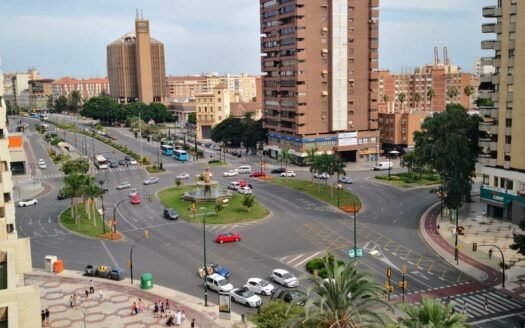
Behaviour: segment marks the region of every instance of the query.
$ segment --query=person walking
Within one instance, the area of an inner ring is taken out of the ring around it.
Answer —
[[[99,290],[99,301],[101,302],[103,299],[103,291],[101,290]]]
[[[160,304],[160,317],[163,318],[161,317],[165,316],[165,309],[164,304],[162,301]]]
[[[91,279],[90,282],[90,287],[89,292],[93,294],[95,292],[94,283]]]
[[[137,303],[135,302],[133,302],[132,307],[132,315],[136,315],[138,314],[138,310]]]
[[[45,326],[45,310],[42,310],[41,312],[41,316],[42,326]]]
[[[469,315],[468,314],[467,303],[465,299],[463,302],[463,308],[462,310],[464,311],[462,311],[465,316]]]
[[[490,248],[488,253],[489,257],[490,260],[492,257],[493,252],[492,248]]]
[[[76,308],[77,306],[77,304],[78,298],[76,293],[74,293],[73,296],[73,307]]]
[[[182,324],[184,322],[186,318],[184,310],[182,310],[181,317]]]
[[[49,327],[50,323],[50,312],[48,308],[46,308],[45,313],[45,319],[46,325],[48,325]]]
[[[85,294],[86,300],[88,299],[89,295],[89,291],[87,290],[85,290]]]
[[[182,316],[180,310],[177,310],[177,312],[175,316],[175,324],[176,326],[180,326],[182,323]]]
[[[165,309],[167,314],[171,313],[170,312],[170,307],[168,299],[166,299],[165,302]]]
[[[71,295],[69,300],[70,306],[70,308],[73,308],[74,304],[73,303],[73,295]]]
[[[139,312],[144,312],[145,305],[143,300],[140,297],[139,299],[138,305],[139,309]]]
[[[155,302],[154,306],[153,315],[154,313],[154,318],[157,318],[159,310],[159,306],[158,306],[157,302]]]
[[[190,326],[191,328],[195,328],[196,326],[195,318],[194,320],[193,318]]]

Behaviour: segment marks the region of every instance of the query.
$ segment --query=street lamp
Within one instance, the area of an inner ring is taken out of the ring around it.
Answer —
[[[129,263],[131,278],[131,284],[133,284],[133,257],[132,259],[134,247],[141,241],[145,239],[149,238],[149,234],[148,230],[144,230],[144,232],[142,238],[141,238],[135,242],[133,244],[130,251],[130,256]]]
[[[502,259],[502,287],[505,288],[505,279],[506,281],[505,272],[505,261],[504,254],[500,247],[496,245],[492,244],[487,244],[477,245],[477,243],[474,243],[473,247],[473,251],[476,251],[477,246],[484,247],[494,247],[498,249],[501,255]]]
[[[395,155],[399,154],[399,151],[393,150],[389,152],[388,153],[389,156],[387,156],[388,158],[388,180],[390,180],[391,170],[391,156],[389,155]]]
[[[118,206],[122,204],[125,201],[127,201],[127,199],[124,199],[120,201],[114,206],[113,219],[113,225],[112,223],[113,228],[113,232],[116,233],[117,231],[117,225],[116,227],[117,222],[116,217],[116,213]]]
[[[106,234],[105,225],[105,213],[104,200],[103,196],[105,192],[104,188],[104,184],[109,180],[106,173],[99,173],[97,177],[97,181],[99,184],[102,190],[102,192],[100,196],[101,197],[102,209],[103,229],[103,233]]]
[[[340,206],[340,191],[343,187],[342,184],[337,184],[337,204],[339,208]]]

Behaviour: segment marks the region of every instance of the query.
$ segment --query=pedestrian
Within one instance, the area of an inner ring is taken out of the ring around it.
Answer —
[[[170,307],[168,299],[165,300],[165,305],[166,313],[169,314],[170,312]]]
[[[487,312],[488,310],[488,305],[489,307],[488,300],[487,296],[485,296],[484,301],[483,308],[484,306],[484,311]]]
[[[467,311],[468,313],[467,307],[467,303],[465,299],[463,302],[463,313],[466,317],[467,315]]]
[[[133,315],[137,315],[138,314],[138,310],[137,303],[135,302],[133,302],[132,306],[132,310],[131,314]]]
[[[181,321],[184,322],[186,317],[185,314],[184,310],[182,310],[181,317]]]
[[[89,291],[87,290],[85,290],[86,301],[88,299],[89,295]]]
[[[192,319],[191,325],[190,326],[191,328],[195,328],[196,326],[195,319]]]
[[[492,248],[490,248],[488,253],[489,257],[490,260],[492,257],[493,252]]]
[[[103,291],[101,290],[99,290],[99,301],[101,302],[103,299]]]
[[[78,297],[77,296],[75,292],[73,295],[73,307],[76,308],[77,306]]]
[[[69,300],[70,304],[70,308],[73,308],[74,304],[73,303],[73,295],[71,295]]]
[[[45,319],[46,325],[50,325],[50,312],[48,308],[46,308],[45,313]]]
[[[166,326],[170,327],[174,326],[174,316],[170,316],[168,320],[167,320],[165,324],[166,324]]]
[[[139,312],[144,312],[145,305],[143,300],[140,297],[139,299],[138,305],[139,307]]]
[[[160,304],[160,317],[162,318],[165,314],[165,309],[164,304],[162,301]]]
[[[154,318],[157,318],[159,310],[159,306],[158,306],[157,302],[155,302],[154,307],[153,314],[154,312]]]
[[[93,294],[95,292],[94,285],[93,281],[91,279],[90,281],[90,287],[89,292]]]
[[[41,312],[41,316],[42,326],[45,326],[45,310],[42,310]]]
[[[455,313],[456,312],[455,307],[455,303],[453,298],[450,299],[450,303],[452,306],[452,313]]]
[[[516,228],[514,227],[512,231],[512,235],[515,236],[516,234]]]
[[[177,312],[175,316],[175,324],[176,326],[180,326],[182,323],[182,315],[180,311],[181,310],[177,310]]]

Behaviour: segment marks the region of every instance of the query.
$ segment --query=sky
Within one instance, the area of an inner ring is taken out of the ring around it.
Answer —
[[[151,36],[165,44],[166,74],[171,75],[198,74],[202,72],[237,73],[260,74],[259,0],[0,0],[0,55],[2,72],[25,71],[29,67],[36,67],[43,77],[56,78],[67,76],[82,78],[94,76],[106,76],[106,45],[134,29],[134,21],[137,8],[142,11],[144,17],[150,20]],[[395,72],[433,62],[433,50],[435,46],[439,47],[442,60],[442,46],[448,47],[448,56],[452,63],[457,64],[465,71],[472,71],[474,58],[492,55],[480,49],[480,41],[496,37],[481,33],[481,24],[489,21],[481,16],[481,7],[495,4],[497,0],[380,0],[380,68]]]

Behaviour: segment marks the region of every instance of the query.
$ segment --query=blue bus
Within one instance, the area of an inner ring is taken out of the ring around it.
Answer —
[[[40,114],[36,113],[31,113],[30,117],[32,118],[39,119],[40,119]]]
[[[163,155],[172,156],[174,155],[174,150],[172,146],[167,144],[164,144],[160,146],[160,150],[161,149]]]
[[[177,160],[182,161],[187,161],[189,160],[189,156],[187,152],[183,150],[175,150],[174,153],[173,157]]]

